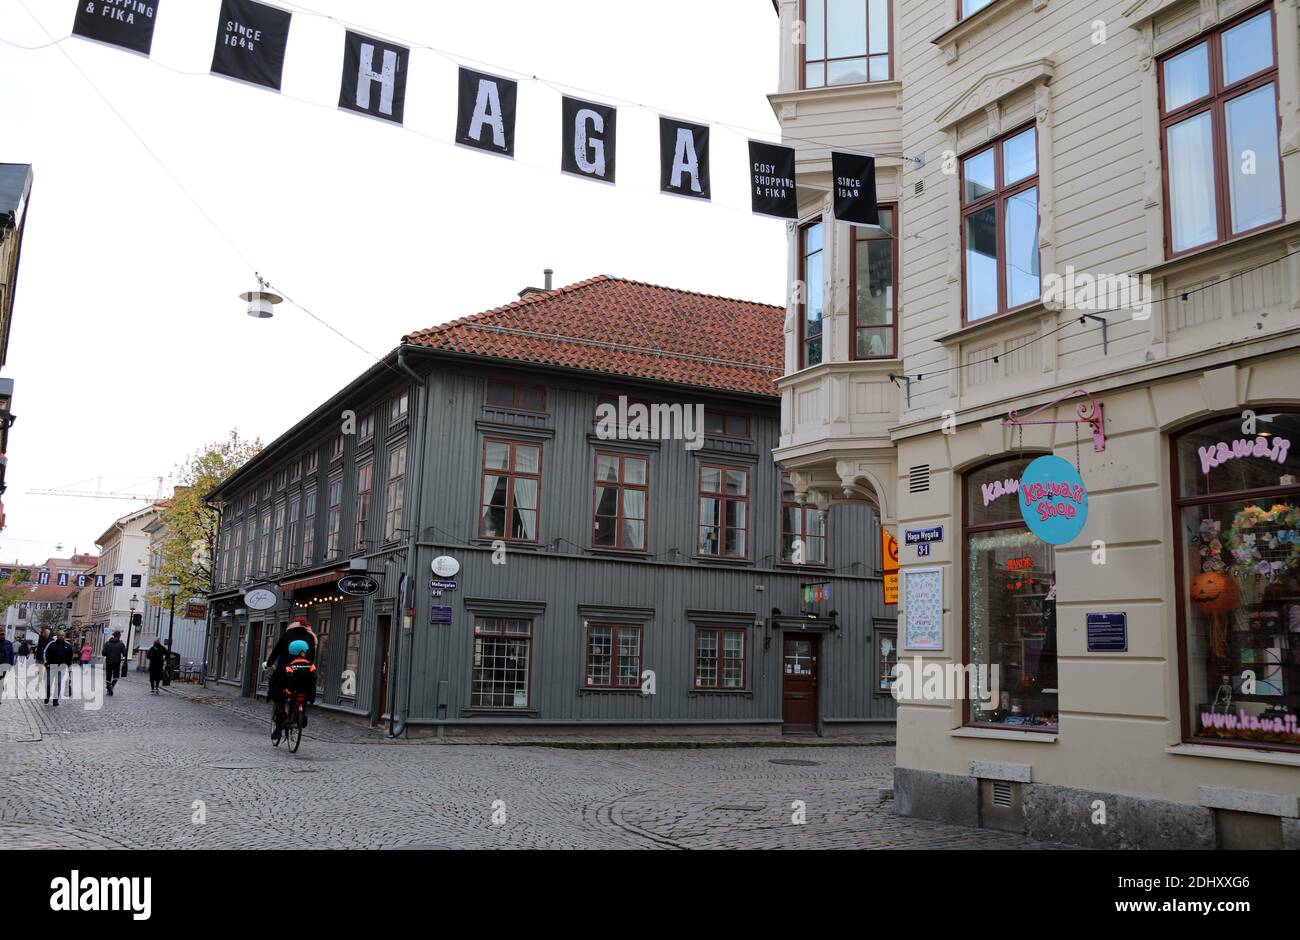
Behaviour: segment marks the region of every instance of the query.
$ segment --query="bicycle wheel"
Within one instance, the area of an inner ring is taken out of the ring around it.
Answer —
[[[299,716],[295,714],[290,720],[285,732],[287,737],[290,750],[295,754],[298,750],[301,742],[302,732]]]

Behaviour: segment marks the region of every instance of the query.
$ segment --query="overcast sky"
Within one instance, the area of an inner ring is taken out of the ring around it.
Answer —
[[[412,49],[403,129],[337,109],[345,28],[286,2],[294,12],[281,94],[209,75],[220,0],[160,0],[151,60],[75,38],[38,50],[17,49],[50,41],[16,0],[0,1],[0,162],[32,163],[35,176],[17,290],[7,374],[16,382],[0,560],[42,561],[56,549],[86,551],[115,518],[145,503],[28,495],[31,488],[125,488],[149,495],[188,453],[234,429],[268,443],[374,361],[286,303],[270,321],[248,318],[237,295],[256,286],[251,272],[68,62],[73,58],[264,277],[377,355],[392,349],[405,332],[508,302],[552,266],[558,286],[602,273],[745,299],[781,303],[785,278],[783,224],[749,214],[744,134],[715,126],[711,136],[713,205],[658,194],[656,114],[619,98],[685,118],[706,118],[780,135],[765,95],[776,88],[778,21],[767,0],[635,4],[605,0],[476,0],[466,3],[395,0],[306,0],[309,9],[445,51],[471,67],[494,65],[587,90],[587,97],[619,105],[617,187],[566,177],[559,172],[560,94],[541,83],[520,82],[515,161],[453,147],[457,62],[431,50]],[[77,0],[22,0],[56,40],[69,36]]]

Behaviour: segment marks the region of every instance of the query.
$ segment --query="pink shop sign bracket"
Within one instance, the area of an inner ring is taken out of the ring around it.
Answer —
[[[1003,422],[1004,426],[1021,426],[1033,424],[1087,424],[1092,427],[1094,442],[1094,450],[1099,453],[1105,451],[1104,410],[1103,405],[1094,399],[1086,389],[1076,389],[1055,400],[1039,407],[1022,416],[1014,408],[1009,412],[1007,417]],[[1086,400],[1075,405],[1075,418],[1035,418],[1035,416],[1055,407],[1062,402],[1082,395]]]

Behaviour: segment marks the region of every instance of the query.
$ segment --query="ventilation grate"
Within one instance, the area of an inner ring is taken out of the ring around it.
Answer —
[[[992,788],[992,805],[996,807],[1004,807],[1008,808],[1012,806],[1012,787],[1010,783],[1005,781],[994,781]]]
[[[924,180],[918,180],[914,185],[914,196],[920,196],[924,194]]]
[[[909,492],[913,494],[928,492],[930,489],[930,464],[912,466],[909,471]]]

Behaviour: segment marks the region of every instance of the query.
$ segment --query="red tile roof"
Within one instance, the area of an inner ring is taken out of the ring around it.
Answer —
[[[776,397],[780,394],[773,381],[783,372],[783,309],[776,306],[718,297],[602,275],[404,336],[402,342],[425,347],[525,362],[550,364],[593,371]]]

